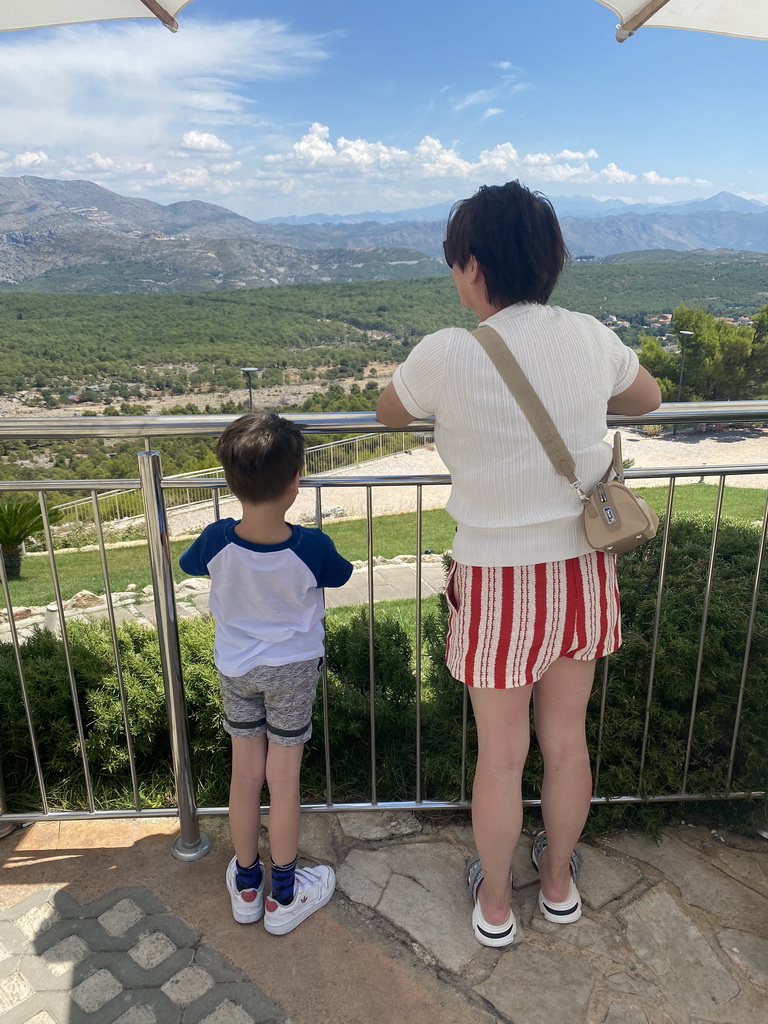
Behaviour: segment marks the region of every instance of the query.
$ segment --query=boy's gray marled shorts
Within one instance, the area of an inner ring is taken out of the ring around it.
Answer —
[[[219,673],[224,709],[223,725],[226,732],[233,737],[257,737],[266,733],[269,741],[282,746],[290,746],[305,743],[312,735],[312,711],[322,659],[314,658],[306,661],[277,666],[257,666],[241,677],[228,677]]]

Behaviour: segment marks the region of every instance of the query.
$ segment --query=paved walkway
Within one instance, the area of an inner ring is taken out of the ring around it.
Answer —
[[[685,825],[665,830],[660,845],[626,832],[582,845],[584,918],[570,927],[546,923],[536,909],[537,877],[529,861],[531,837],[522,836],[513,867],[519,938],[505,951],[480,947],[473,938],[462,868],[474,849],[467,816],[385,812],[305,815],[302,825],[301,854],[304,861],[333,863],[338,873],[337,893],[329,905],[286,937],[269,936],[260,925],[235,925],[223,881],[231,850],[226,818],[207,818],[202,825],[213,839],[213,850],[200,862],[180,863],[169,852],[175,824],[171,819],[40,823],[0,839],[0,1020],[5,1024],[254,1024],[492,1024],[766,1024],[768,1001],[768,843]]]
[[[374,601],[415,598],[417,591],[417,560],[415,556],[401,556],[391,560],[375,558],[373,571]],[[136,621],[155,626],[156,613],[151,586],[140,591],[133,589],[112,595],[116,622]],[[189,578],[176,587],[177,605],[179,617],[195,617],[209,613],[208,601],[210,582],[207,578]],[[353,563],[358,565],[345,587],[326,591],[326,603],[329,608],[367,603],[369,583],[368,563]],[[15,624],[21,641],[40,625],[57,632],[60,628],[58,608],[54,603],[45,607],[15,608]],[[108,616],[105,596],[84,591],[63,603],[65,619],[104,619]],[[427,555],[422,557],[421,574],[421,595],[426,597],[443,591],[445,576],[441,555]],[[10,640],[10,629],[5,611],[0,609],[0,642]]]

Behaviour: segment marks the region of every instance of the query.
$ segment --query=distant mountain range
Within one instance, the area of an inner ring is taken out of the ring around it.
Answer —
[[[55,291],[166,291],[261,287],[279,284],[414,277],[447,272],[441,256],[444,225],[451,203],[387,214],[374,212],[351,217],[324,215],[255,222],[218,205],[194,201],[162,205],[144,199],[123,197],[88,181],[66,181],[24,176],[0,178],[0,287]],[[733,250],[768,253],[768,206],[723,192],[706,200],[656,206],[594,200],[587,197],[553,197],[566,241],[573,256],[599,258],[645,250]]]
[[[707,199],[686,201],[666,204],[629,204],[621,200],[600,200],[585,196],[555,196],[549,197],[559,217],[584,217],[595,218],[632,213],[644,215],[663,211],[679,213],[698,213],[708,211],[751,213],[768,211],[768,206],[756,200],[748,200],[724,191]],[[309,215],[272,218],[261,222],[267,224],[356,224],[372,221],[382,224],[390,224],[405,221],[446,221],[453,203],[447,202],[426,207],[389,213],[377,211],[348,215],[318,213]]]

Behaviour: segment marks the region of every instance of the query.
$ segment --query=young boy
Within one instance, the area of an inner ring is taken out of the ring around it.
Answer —
[[[235,855],[227,868],[226,881],[235,920],[244,924],[264,918],[267,932],[284,935],[329,901],[336,885],[332,867],[296,868],[300,815],[299,777],[304,744],[311,736],[311,713],[324,652],[323,588],[342,586],[353,570],[323,531],[286,524],[285,514],[297,496],[304,451],[303,435],[295,424],[274,414],[250,413],[227,426],[216,447],[230,491],[242,501],[242,520],[227,519],[211,524],[179,559],[184,573],[211,576],[210,608],[216,622],[214,660],[219,671],[224,709],[223,727],[233,740],[229,816]],[[270,795],[269,826],[272,892],[264,901],[264,871],[258,852],[260,797],[265,779]]]

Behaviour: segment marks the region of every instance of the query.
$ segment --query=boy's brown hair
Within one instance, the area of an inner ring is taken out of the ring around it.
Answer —
[[[220,436],[216,450],[222,465],[229,489],[240,500],[255,504],[274,500],[284,495],[291,482],[302,469],[304,454],[304,440],[299,425],[274,413],[249,413],[232,422]]]

